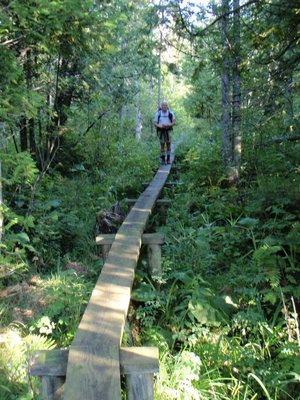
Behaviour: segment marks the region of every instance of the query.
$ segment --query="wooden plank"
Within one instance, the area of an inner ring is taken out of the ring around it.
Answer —
[[[53,350],[44,350],[36,351],[30,360],[29,367],[29,371],[31,375],[42,376],[66,376],[69,350],[67,349],[55,349]]]
[[[128,400],[149,400],[153,398],[153,373],[159,372],[159,355],[158,348],[154,347],[122,347],[120,350],[120,361],[121,373],[126,375],[126,389]],[[69,349],[58,349],[48,351],[46,350],[36,352],[30,359],[29,373],[32,375],[40,376],[42,381],[42,398],[45,400],[62,400],[64,395],[65,375],[66,377]]]
[[[157,199],[156,204],[159,206],[164,206],[169,205],[167,206],[171,205],[172,202],[171,199]],[[125,199],[125,201],[128,205],[132,205],[136,203],[137,199]]]
[[[143,374],[148,373],[153,373],[158,372],[159,368],[159,351],[157,347],[122,347],[120,351],[120,357],[121,373],[126,374],[139,373]]]
[[[153,180],[137,201],[124,221],[117,234],[92,294],[70,349],[69,356],[64,400],[81,400],[85,398],[91,400],[112,400],[121,399],[119,349],[130,299],[130,293],[134,278],[134,273],[140,250],[142,234],[155,203],[158,198],[170,172],[171,165],[163,165],[158,170]]]
[[[159,352],[157,347],[120,347],[120,365],[121,373],[128,374],[137,372],[142,373],[154,373],[159,371]],[[69,349],[55,349],[53,350],[44,350],[36,351],[30,360],[29,369],[30,375],[35,376],[49,376],[66,377]]]
[[[146,245],[151,244],[163,244],[165,240],[165,235],[162,233],[147,233],[142,235],[142,244]],[[101,234],[96,236],[96,244],[99,245],[110,245],[112,244],[114,240],[116,235],[114,234]]]
[[[168,181],[170,182],[166,182],[164,186],[167,188],[173,188],[175,186],[179,186],[183,184],[182,182],[176,181]],[[145,188],[150,184],[148,183],[142,183],[142,187]]]
[[[168,181],[170,182],[166,182],[165,187],[170,188],[171,188],[182,185],[184,183],[177,181]]]
[[[155,244],[160,245],[164,244],[165,240],[165,234],[163,233],[147,233],[142,235],[142,244],[146,245]]]

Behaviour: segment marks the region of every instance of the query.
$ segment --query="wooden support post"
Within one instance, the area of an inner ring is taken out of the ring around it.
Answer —
[[[105,261],[111,248],[111,244],[104,244],[100,247],[102,247],[102,255],[103,261]]]
[[[148,272],[150,276],[155,276],[160,277],[162,276],[161,255],[161,245],[159,244],[150,244],[147,246],[148,266]]]
[[[62,400],[63,398],[64,385],[65,381],[65,377],[55,376],[43,376],[41,377],[42,389],[42,398],[46,400]]]
[[[161,258],[161,246],[164,242],[164,233],[147,233],[142,235],[142,244],[147,246],[148,271],[150,276],[156,276],[161,277],[162,273]],[[103,257],[105,261],[105,259],[115,238],[115,234],[101,234],[96,237],[96,244],[101,245]]]
[[[68,356],[68,350],[64,350],[54,349],[56,350],[44,351],[39,351],[35,353],[32,357],[30,361],[30,366],[29,371],[31,375],[39,376],[41,379],[42,386],[41,390],[42,394],[42,398],[45,400],[62,400],[63,398],[65,378],[67,366]]]
[[[128,400],[154,400],[153,379],[153,374],[149,373],[150,374],[138,373],[134,373],[126,376],[126,394]]]
[[[120,355],[121,373],[125,374],[126,378],[126,394],[128,400],[154,400],[153,379],[153,373],[158,372],[158,360],[159,356],[158,352],[158,348],[150,347],[133,347],[131,348],[122,348],[122,352]]]
[[[120,362],[120,368],[121,374],[124,374],[126,378],[126,391],[128,400],[153,400],[153,374],[159,371],[159,359],[158,348],[152,347],[121,347],[119,356]],[[31,375],[40,376],[42,381],[42,396],[43,400],[63,400],[64,392],[64,386],[67,368],[69,350],[56,350],[45,351],[37,351],[30,360],[30,369],[29,371]]]

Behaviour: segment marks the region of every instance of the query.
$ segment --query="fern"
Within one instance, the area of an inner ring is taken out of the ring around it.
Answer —
[[[24,337],[22,337],[19,331],[15,329],[10,329],[2,335],[3,344],[0,348],[0,368],[1,372],[0,385],[0,396],[1,400],[12,399],[12,393],[23,393],[28,391],[28,365],[29,359],[33,352],[37,350],[49,350],[55,347],[55,342],[41,335],[36,335],[30,334]]]
[[[277,288],[280,283],[280,275],[281,277],[279,257],[277,254],[282,248],[279,246],[269,246],[265,244],[253,253],[253,258],[258,266],[263,272],[265,276],[266,280],[272,288]]]

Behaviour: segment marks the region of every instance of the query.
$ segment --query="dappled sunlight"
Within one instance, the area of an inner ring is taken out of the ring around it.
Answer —
[[[165,169],[160,168],[154,178],[150,189],[144,191],[131,210],[116,235],[90,299],[70,349],[67,377],[67,399],[81,399],[86,393],[81,389],[86,386],[85,390],[92,393],[91,386],[96,387],[100,390],[111,385],[120,386],[120,374],[115,372],[119,367],[119,349],[130,299],[130,294],[133,283],[135,270],[142,241],[142,237],[147,221],[167,178],[171,168],[167,165]]]
[[[133,206],[131,210],[135,212],[144,213],[150,214],[149,213],[151,212],[151,208],[147,208],[143,207],[144,208],[139,208],[138,204],[134,205],[136,206]]]
[[[260,2],[255,0],[157,0],[137,2],[83,1],[67,0],[38,2],[15,0],[1,3],[0,184],[0,400],[24,399],[91,400],[150,399],[221,400],[299,400],[300,367],[299,278],[300,247],[299,196],[300,185],[299,150],[300,143],[299,0],[273,0]],[[58,387],[65,377],[65,396]],[[160,374],[152,377],[158,370],[158,348],[160,352]],[[146,397],[139,394],[145,387]]]

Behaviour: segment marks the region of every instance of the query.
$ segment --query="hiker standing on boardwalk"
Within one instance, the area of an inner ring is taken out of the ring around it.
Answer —
[[[155,113],[154,123],[157,129],[157,133],[160,141],[161,147],[161,160],[162,164],[170,164],[171,143],[172,137],[172,133],[173,127],[175,123],[175,116],[173,112],[168,108],[168,103],[165,99],[161,105],[156,114]]]

